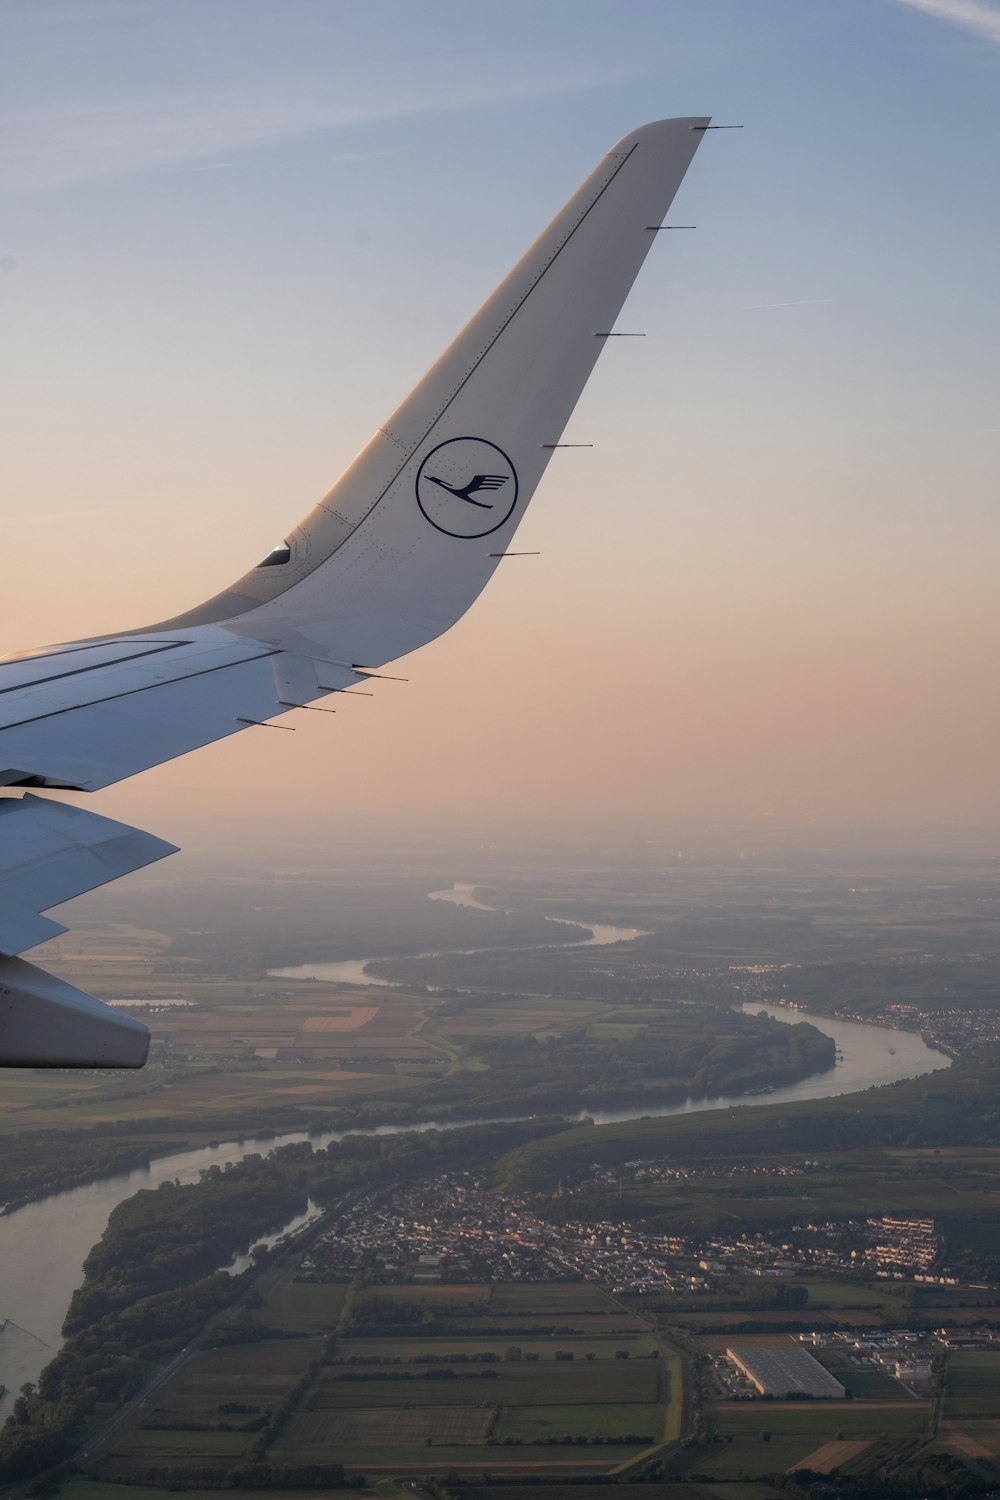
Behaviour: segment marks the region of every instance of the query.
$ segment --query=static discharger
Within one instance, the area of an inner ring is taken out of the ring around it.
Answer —
[[[657,232],[669,230],[694,230],[698,226],[692,225],[678,225],[662,224],[660,225],[653,225],[645,226],[646,230],[650,232]]]
[[[312,705],[284,700],[278,700],[281,707],[293,709],[300,709],[330,714],[335,714],[337,710],[317,707]]]
[[[711,130],[717,130],[740,129],[744,128],[742,124],[728,124],[724,125],[694,125],[689,128],[695,132],[703,132]]]
[[[596,332],[593,336],[601,338],[637,338],[646,336],[646,332]]]
[[[545,443],[540,445],[542,449],[571,448],[593,448],[595,444],[589,443]]]
[[[369,679],[387,680],[401,682],[409,682],[408,678],[381,673],[368,669],[360,664],[343,662],[328,658],[323,658],[328,664],[340,667]],[[329,689],[334,692],[338,689]]]
[[[259,727],[265,727],[286,732],[295,732],[294,727],[290,726],[277,725],[268,721],[261,721],[243,717],[237,717],[235,722],[245,725]]]
[[[488,557],[493,558],[515,557],[536,556],[540,555],[540,551],[524,551],[514,552],[509,551],[503,552],[488,553]]]

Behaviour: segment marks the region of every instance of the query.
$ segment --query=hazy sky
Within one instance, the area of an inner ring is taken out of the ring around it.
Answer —
[[[98,795],[92,805],[190,842],[271,828],[336,836],[340,823],[458,828],[623,821],[653,830],[673,818],[999,823],[1000,341],[1000,5],[983,0],[351,0],[11,0],[0,4],[3,366],[4,650],[137,626],[199,601],[244,572],[308,510],[610,144],[645,119],[702,112],[746,128],[705,138],[673,215],[697,232],[659,237],[624,316],[650,336],[609,346],[566,434],[595,448],[557,455],[517,537],[541,557],[506,563],[482,600],[451,634],[408,660],[409,685],[388,684],[330,718],[296,715],[297,735],[255,730]]]

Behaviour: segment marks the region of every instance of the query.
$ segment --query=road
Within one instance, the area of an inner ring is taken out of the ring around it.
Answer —
[[[79,1450],[72,1456],[70,1462],[81,1463],[85,1460],[94,1458],[108,1443],[147,1403],[150,1397],[188,1362],[201,1347],[203,1335],[182,1350],[169,1364],[162,1368],[132,1400],[118,1410],[108,1421],[97,1437],[90,1441],[87,1447]]]

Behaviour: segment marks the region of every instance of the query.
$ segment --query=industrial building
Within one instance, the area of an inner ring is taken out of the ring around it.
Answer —
[[[727,1356],[762,1395],[782,1399],[803,1396],[826,1399],[843,1399],[846,1394],[844,1387],[806,1350],[790,1343],[785,1347],[769,1347],[745,1343],[730,1345],[726,1351]]]

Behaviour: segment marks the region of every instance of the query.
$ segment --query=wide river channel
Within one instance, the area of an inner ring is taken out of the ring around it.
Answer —
[[[243,1139],[160,1157],[145,1167],[99,1179],[26,1205],[0,1218],[0,1325],[0,1383],[8,1389],[0,1402],[0,1418],[8,1413],[13,1397],[24,1382],[35,1379],[61,1343],[61,1327],[72,1293],[81,1282],[84,1258],[102,1235],[113,1207],[142,1188],[154,1188],[168,1178],[192,1183],[204,1167],[234,1161],[253,1152],[265,1153],[280,1144],[311,1139],[318,1148],[341,1138],[341,1132],[326,1132],[310,1137],[299,1131],[273,1137]],[[834,1096],[921,1075],[950,1065],[950,1057],[927,1046],[919,1035],[890,1028],[831,1020],[823,1016],[753,1003],[743,1008],[755,1012],[762,1010],[786,1022],[809,1021],[835,1040],[839,1055],[835,1068],[760,1096],[690,1100],[679,1104],[582,1112],[568,1119],[592,1117],[598,1125],[647,1116],[663,1116],[737,1105],[750,1106]],[[343,965],[305,965],[291,973],[370,984],[373,976],[364,973],[366,959]],[[640,935],[636,929],[594,929],[591,923],[585,944],[628,941]],[[471,905],[471,887],[456,886],[453,892],[434,893],[434,897]],[[364,1133],[389,1134],[404,1130],[437,1128],[434,1121],[412,1126],[381,1126]]]

